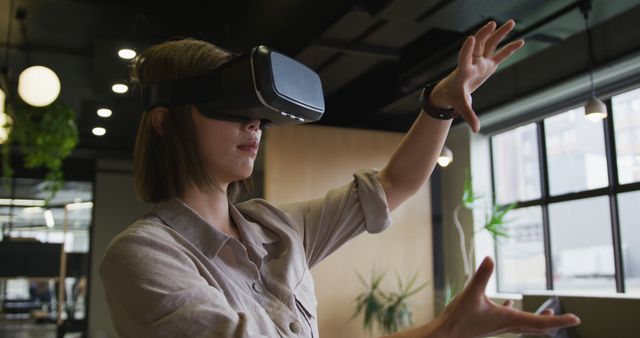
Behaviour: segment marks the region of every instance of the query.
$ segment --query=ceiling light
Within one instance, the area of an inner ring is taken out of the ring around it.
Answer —
[[[593,95],[587,103],[585,107],[585,117],[589,120],[593,122],[601,121],[603,119],[607,117],[607,108],[605,104],[599,99],[594,96]]]
[[[453,154],[451,150],[445,146],[443,146],[443,148],[439,156],[437,161],[440,166],[443,167],[447,167],[453,160]]]
[[[92,133],[97,136],[102,136],[106,134],[106,129],[101,127],[96,127],[92,129]]]
[[[42,206],[46,205],[44,200],[32,199],[10,199],[2,198],[4,199],[0,199],[0,205],[4,205],[25,206]]]
[[[101,108],[97,110],[97,115],[101,117],[106,118],[110,117],[112,115],[112,111],[110,109],[106,108]]]
[[[66,205],[66,208],[69,210],[75,210],[92,208],[93,206],[93,202],[77,202],[75,203],[71,203]]]
[[[593,42],[588,20],[589,13],[591,9],[591,0],[583,0],[580,5],[580,9],[583,15],[587,37],[587,41],[589,65],[589,73],[591,92],[591,97],[585,107],[585,115],[588,120],[596,122],[601,120],[607,117],[607,107],[603,102],[596,97],[593,78],[593,67],[594,61]]]
[[[117,83],[112,86],[112,91],[116,93],[121,94],[126,93],[128,90],[128,86],[125,84],[121,83]]]
[[[118,56],[123,59],[130,60],[128,59],[133,59],[137,55],[135,51],[131,49],[123,48],[118,51]]]
[[[52,228],[55,226],[55,223],[52,211],[49,209],[44,212],[44,214],[45,222],[47,226],[47,227]]]
[[[21,211],[25,214],[38,214],[43,212],[43,211],[42,207],[26,207]]]
[[[61,87],[59,77],[50,69],[43,66],[33,66],[26,69],[19,75],[18,84],[18,95],[28,104],[37,107],[42,107],[51,104],[59,95]]]

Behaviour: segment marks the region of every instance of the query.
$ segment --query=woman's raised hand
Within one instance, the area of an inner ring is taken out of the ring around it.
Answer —
[[[514,20],[510,20],[496,30],[496,23],[492,21],[488,23],[473,36],[469,36],[465,41],[459,53],[458,66],[434,88],[429,99],[432,105],[443,108],[454,107],[470,126],[475,134],[480,130],[480,122],[472,107],[471,94],[494,73],[498,66],[502,62],[524,45],[524,40],[516,40],[496,51],[498,45],[515,26]]]
[[[535,314],[521,311],[513,308],[511,302],[499,305],[490,300],[485,294],[486,286],[493,271],[494,265],[493,261],[487,257],[482,263],[471,281],[460,295],[449,304],[439,319],[446,328],[449,337],[466,338],[485,337],[506,332],[517,333],[527,333],[544,334],[565,327],[578,325],[580,321],[574,314],[555,315],[550,309],[540,314]]]

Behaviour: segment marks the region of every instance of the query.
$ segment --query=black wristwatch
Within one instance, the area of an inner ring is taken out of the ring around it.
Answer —
[[[445,109],[432,106],[429,100],[429,96],[437,84],[437,82],[425,85],[420,94],[419,101],[420,108],[428,115],[434,118],[442,120],[449,120],[454,118],[458,115],[454,108]]]

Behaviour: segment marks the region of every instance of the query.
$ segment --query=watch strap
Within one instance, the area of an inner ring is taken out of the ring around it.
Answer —
[[[455,109],[451,108],[445,109],[432,106],[429,100],[429,96],[437,84],[437,83],[430,83],[424,86],[420,93],[419,102],[420,108],[428,115],[434,118],[442,120],[449,120],[454,118],[458,115]]]

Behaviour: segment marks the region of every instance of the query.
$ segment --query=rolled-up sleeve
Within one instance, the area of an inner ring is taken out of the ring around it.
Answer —
[[[185,252],[174,246],[158,241],[153,234],[129,234],[117,238],[110,245],[100,267],[100,272],[114,325],[120,337],[264,337],[247,331],[247,315],[234,311],[228,303],[222,291],[208,284],[198,273],[197,268]]]
[[[377,169],[368,169],[357,172],[351,182],[339,188],[331,190],[322,198],[308,201],[277,206],[292,218],[294,225],[303,238],[307,262],[310,267],[315,265],[346,242],[364,231],[371,233],[378,233],[389,227],[392,221],[383,188],[377,177]]]

